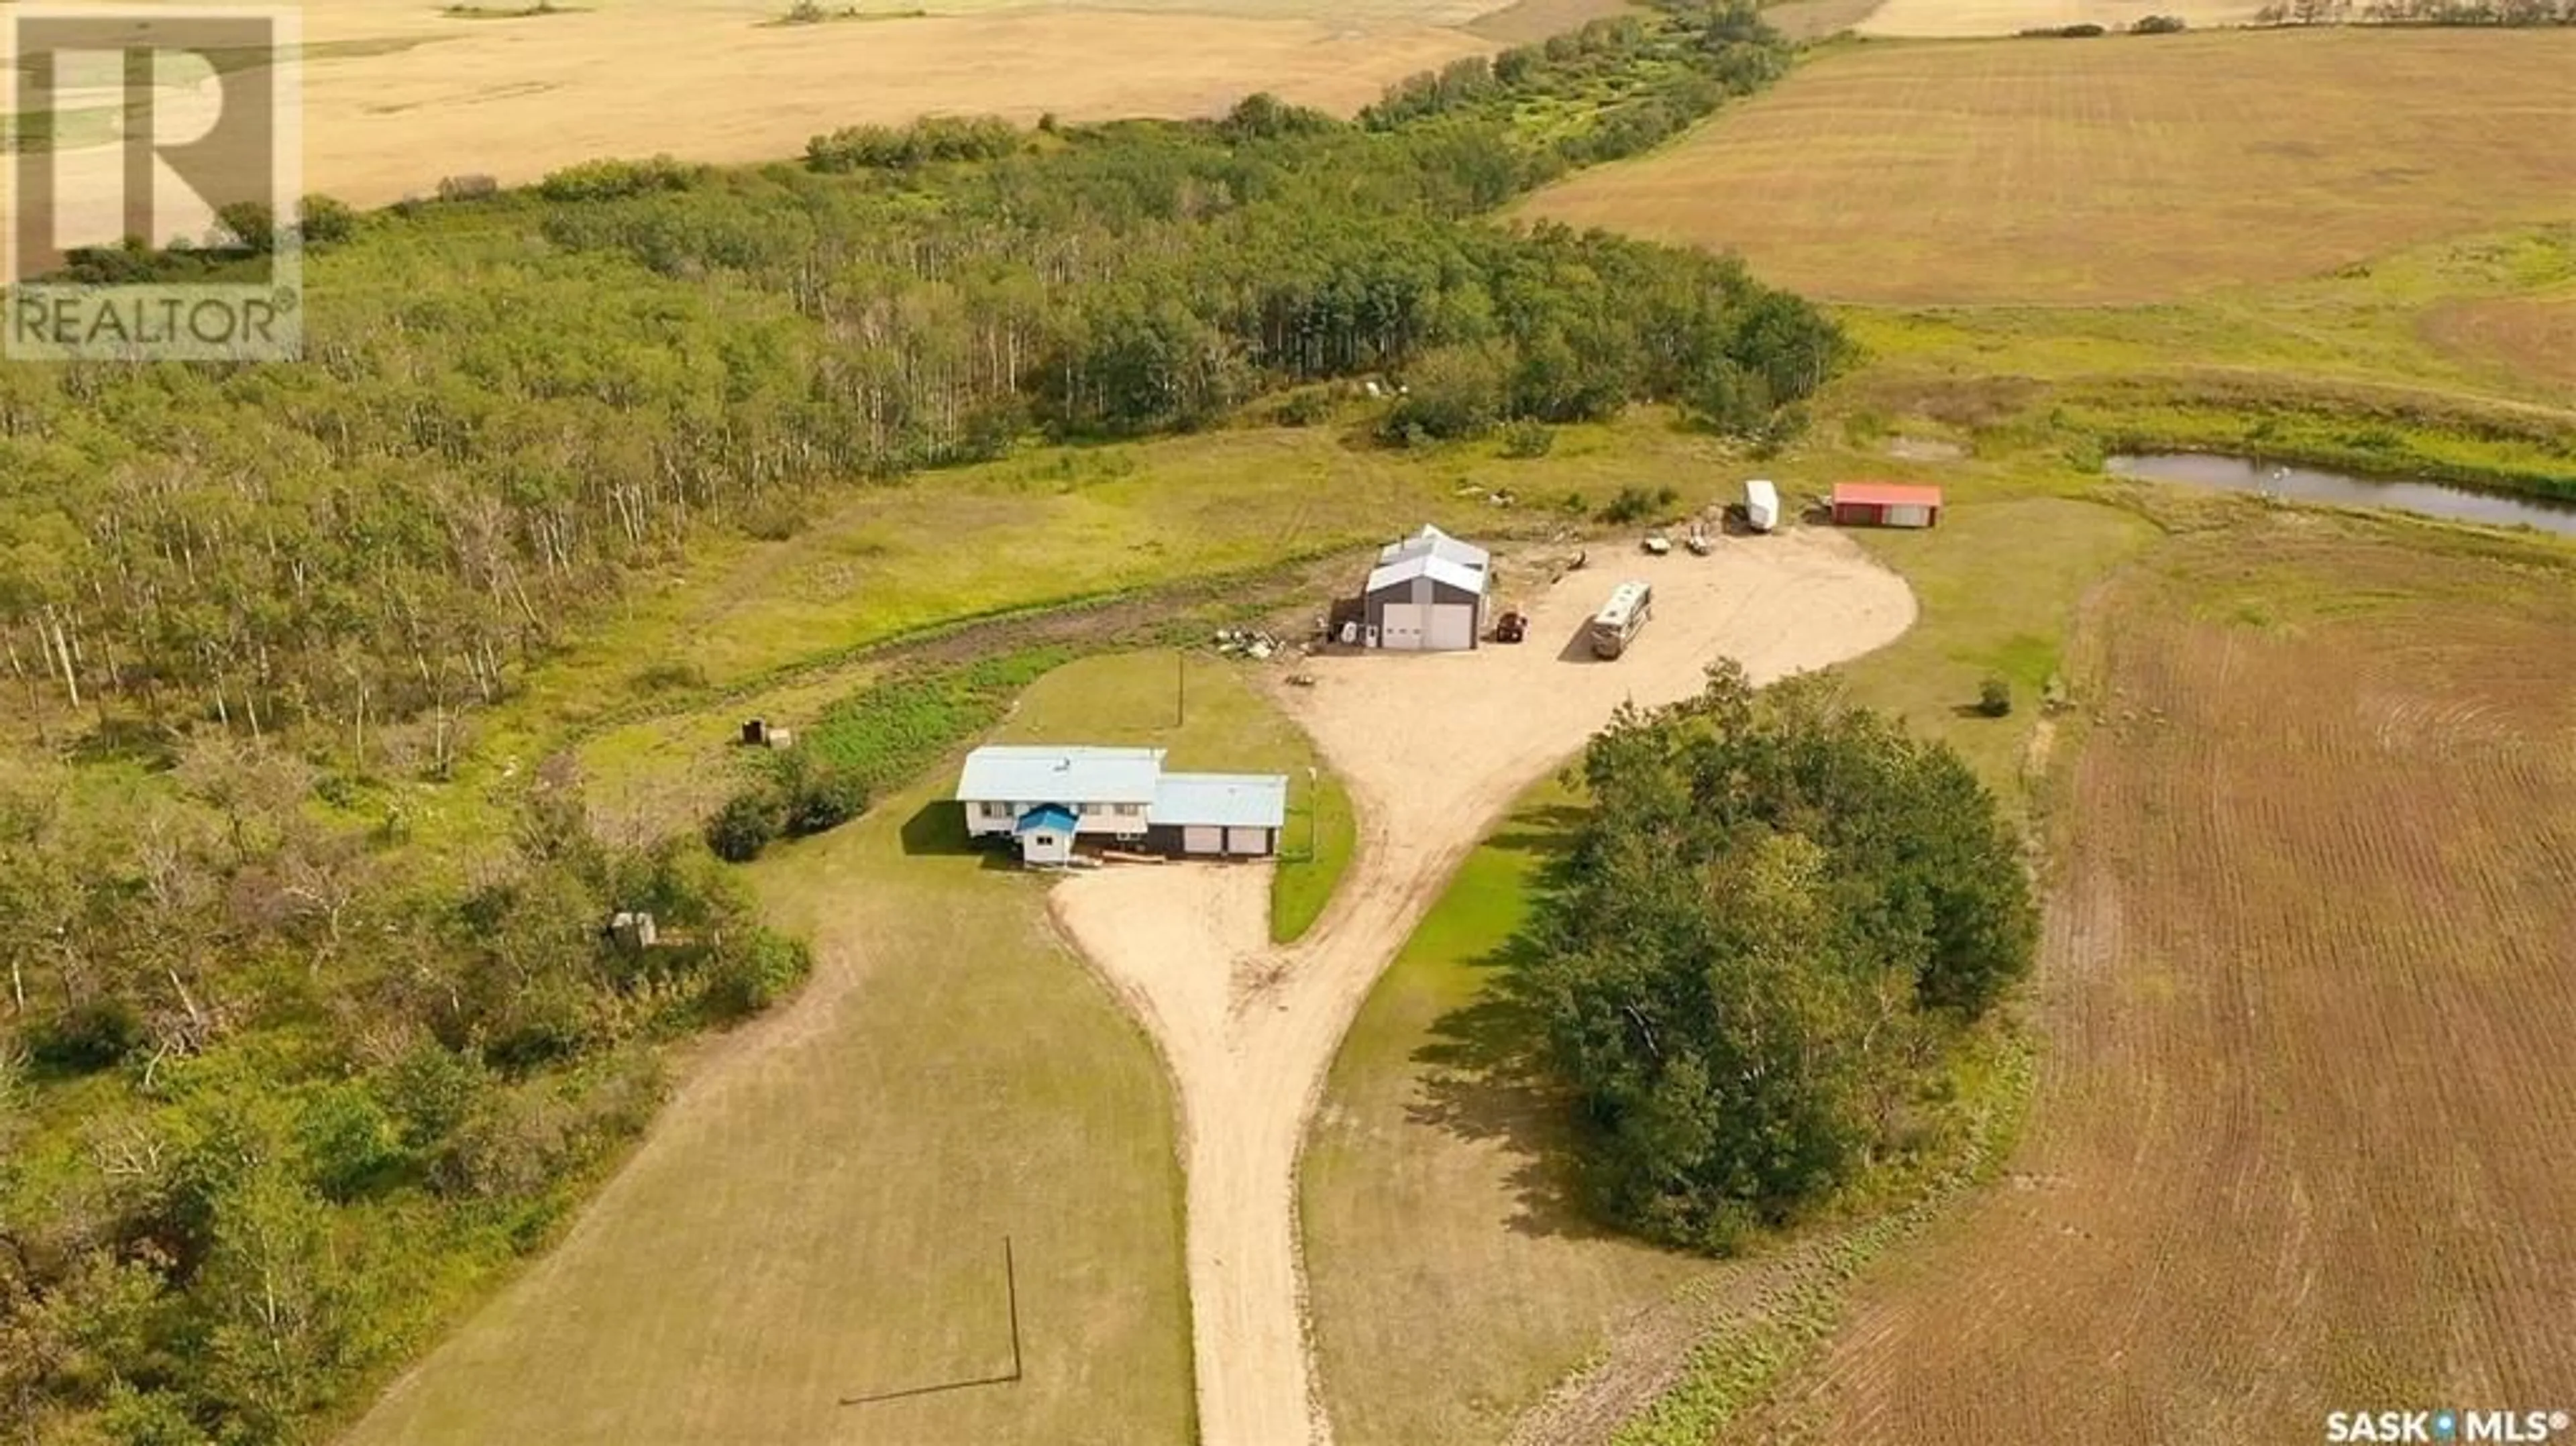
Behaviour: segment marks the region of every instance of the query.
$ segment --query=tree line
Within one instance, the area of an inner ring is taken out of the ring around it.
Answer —
[[[383,840],[346,836],[314,822],[310,767],[275,746],[210,728],[189,741],[164,791],[118,797],[80,769],[42,768],[0,779],[0,952],[8,959],[8,1030],[0,1038],[0,1440],[174,1446],[295,1441],[351,1388],[428,1339],[459,1292],[542,1242],[599,1166],[651,1119],[662,1091],[657,1042],[766,1008],[806,972],[804,946],[760,927],[743,886],[693,840],[615,849],[592,838],[568,792],[540,791],[466,878],[415,880]]]
[[[1472,359],[1509,374],[1500,412],[1556,420],[1603,416],[1639,399],[1682,402],[1731,430],[1757,431],[1829,372],[1841,343],[1827,319],[1722,260],[1608,237],[1494,226],[1484,213],[1611,142],[1624,106],[1652,103],[1671,125],[1775,74],[1787,50],[1747,9],[1679,5],[1451,71],[1426,97],[1409,81],[1358,125],[1256,96],[1223,120],[1012,131],[992,121],[935,121],[819,136],[807,164],[724,171],[663,161],[585,163],[518,193],[462,186],[361,219],[323,205],[334,240],[308,261],[308,365],[7,368],[0,389],[0,666],[32,702],[327,739],[346,767],[441,775],[458,754],[463,716],[502,695],[570,620],[713,528],[783,529],[822,489],[1000,454],[1022,436],[1132,435],[1208,425],[1272,387]],[[1525,109],[1598,91],[1611,95],[1589,124],[1528,124]],[[123,275],[164,262],[115,252]]]
[[[1550,1066],[1578,1102],[1583,1176],[1600,1213],[1627,1228],[1684,1247],[1725,1252],[1938,1137],[1928,1111],[1953,1045],[2030,967],[2037,926],[2017,839],[1990,795],[1953,751],[1845,701],[1828,675],[1793,677],[1757,694],[1730,663],[1698,698],[1655,713],[1625,711],[1589,745],[1580,767],[1590,798],[1571,851],[1540,902],[1512,988],[1540,1023]]]

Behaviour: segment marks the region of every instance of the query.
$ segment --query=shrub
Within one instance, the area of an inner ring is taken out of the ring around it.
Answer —
[[[562,1141],[562,1121],[547,1101],[495,1093],[458,1128],[427,1172],[433,1191],[449,1198],[509,1199],[534,1195],[551,1176]]]
[[[1981,715],[1992,718],[2009,716],[2013,707],[2010,683],[2003,677],[1989,675],[1980,685],[1977,710]]]
[[[692,690],[705,687],[706,679],[703,669],[693,662],[682,660],[670,660],[651,664],[636,672],[629,680],[629,687],[639,695],[648,697],[665,692]]]
[[[1328,420],[1333,410],[1333,399],[1328,391],[1319,388],[1299,391],[1282,401],[1274,411],[1274,416],[1279,425],[1290,427],[1312,426]]]
[[[443,202],[458,202],[485,198],[497,194],[499,186],[495,178],[485,173],[471,173],[442,178],[436,186],[436,198]]]
[[[1504,456],[1519,459],[1533,459],[1546,456],[1552,449],[1556,433],[1543,422],[1528,417],[1508,422],[1501,430],[1500,449]]]
[[[375,1093],[394,1122],[401,1146],[415,1152],[426,1152],[447,1137],[474,1111],[489,1085],[489,1076],[477,1060],[431,1043],[423,1043],[399,1059],[374,1082]]]
[[[812,170],[830,173],[870,169],[909,170],[937,162],[994,159],[1018,150],[1021,134],[1009,121],[988,117],[927,117],[901,128],[878,125],[852,126],[808,140],[807,161]]]
[[[80,1074],[108,1068],[124,1060],[143,1044],[144,1032],[141,1020],[126,1002],[108,996],[75,1005],[33,1031],[28,1050],[37,1063]]]
[[[763,929],[754,934],[748,947],[733,952],[718,961],[710,976],[708,1001],[721,1017],[740,1018],[765,1010],[784,996],[811,971],[811,954],[803,941]]]
[[[783,830],[788,837],[802,837],[832,829],[865,811],[869,798],[866,783],[855,771],[845,768],[799,762],[786,782]]]
[[[2151,14],[2136,21],[2129,28],[2131,33],[2140,35],[2178,33],[2187,29],[2187,21],[2181,16],[2157,14]]]
[[[1629,524],[1644,520],[1661,509],[1669,507],[1678,500],[1679,492],[1668,486],[1650,492],[1641,486],[1631,485],[1622,488],[1612,501],[1604,506],[1600,514],[1602,521],[1614,524]]]
[[[350,238],[356,232],[356,212],[347,204],[327,195],[314,194],[303,197],[298,207],[298,231],[305,245],[316,248],[337,244]]]
[[[745,863],[754,859],[781,831],[785,822],[783,804],[775,792],[766,786],[747,790],[734,796],[707,821],[704,835],[711,851],[728,862]]]
[[[1435,349],[1424,354],[1406,374],[1406,392],[1389,413],[1384,427],[1387,437],[1412,443],[1408,434],[1417,431],[1433,439],[1456,439],[1477,436],[1492,428],[1502,415],[1508,382],[1506,361],[1498,351],[1484,347],[1454,346]]]
[[[324,1086],[305,1101],[298,1120],[298,1134],[309,1180],[326,1198],[344,1203],[365,1194],[401,1157],[394,1125],[375,1098],[353,1083]]]
[[[573,165],[548,174],[538,186],[541,195],[555,201],[596,201],[617,199],[656,192],[686,190],[697,180],[703,169],[679,162],[666,154],[644,160],[601,159]]]

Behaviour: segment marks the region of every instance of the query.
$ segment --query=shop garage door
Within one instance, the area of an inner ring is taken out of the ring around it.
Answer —
[[[1386,649],[1419,650],[1425,646],[1424,629],[1425,605],[1409,603],[1389,603],[1382,608],[1380,645]]]
[[[1226,846],[1228,853],[1238,855],[1262,855],[1268,852],[1268,829],[1255,827],[1251,828],[1228,828]]]
[[[1218,826],[1186,826],[1183,831],[1183,851],[1188,854],[1216,854],[1222,852],[1224,829]]]
[[[1475,639],[1476,610],[1472,605],[1456,604],[1434,604],[1427,607],[1430,615],[1427,631],[1427,647],[1437,650],[1461,650],[1473,647]]]

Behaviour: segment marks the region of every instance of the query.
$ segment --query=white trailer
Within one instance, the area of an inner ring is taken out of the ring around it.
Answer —
[[[1770,480],[1754,479],[1745,483],[1745,500],[1748,525],[1756,533],[1767,533],[1775,530],[1779,519],[1779,501],[1776,488]]]

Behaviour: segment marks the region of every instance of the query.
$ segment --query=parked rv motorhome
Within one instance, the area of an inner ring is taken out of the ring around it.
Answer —
[[[1774,484],[1770,480],[1754,479],[1745,483],[1745,499],[1747,522],[1751,530],[1758,533],[1768,533],[1776,528],[1779,518],[1779,498]]]
[[[1591,623],[1591,644],[1596,657],[1614,659],[1621,656],[1651,617],[1652,598],[1650,585],[1643,581],[1627,581],[1618,585]]]

